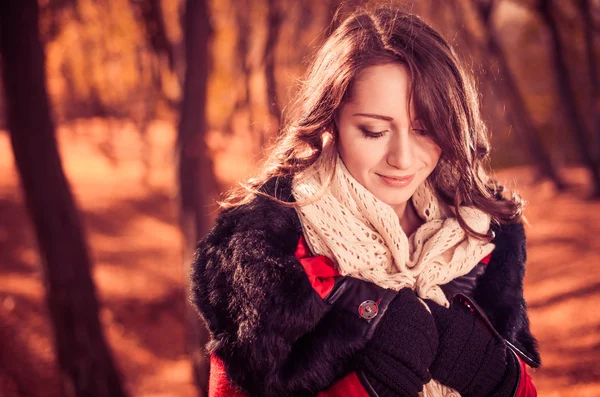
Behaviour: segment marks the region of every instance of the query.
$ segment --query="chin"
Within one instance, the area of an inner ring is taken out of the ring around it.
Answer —
[[[391,206],[397,206],[408,202],[414,193],[414,189],[385,189],[385,191],[381,191],[381,189],[374,194],[378,199],[387,204]]]

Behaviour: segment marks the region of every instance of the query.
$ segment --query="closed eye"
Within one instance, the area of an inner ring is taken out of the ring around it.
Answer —
[[[360,129],[364,137],[370,139],[374,139],[382,137],[387,131],[388,130],[378,131],[372,131],[364,127],[360,126],[358,128]]]

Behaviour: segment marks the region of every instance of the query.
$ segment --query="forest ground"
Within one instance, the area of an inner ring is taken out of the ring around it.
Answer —
[[[103,305],[101,320],[131,396],[195,396],[184,348],[184,282],[174,180],[176,159],[173,154],[174,132],[168,124],[156,123],[146,136],[147,148],[132,126],[112,126],[104,121],[95,121],[76,128],[61,129],[59,135],[64,166],[81,210],[94,264],[94,276]],[[511,185],[516,185],[528,203],[528,264],[525,287],[533,332],[538,337],[544,366],[531,372],[540,396],[600,396],[600,207],[600,203],[583,200],[587,192],[585,172],[578,168],[562,169],[572,187],[569,192],[557,195],[549,184],[536,182],[530,169],[524,167],[500,171],[499,178]],[[0,131],[0,396],[57,396],[58,377],[51,345],[51,330],[44,300],[43,280],[32,227],[23,202],[7,134]],[[210,144],[217,153],[216,174],[224,184],[232,183],[251,169],[251,151],[248,139],[239,138],[228,142],[216,137]]]

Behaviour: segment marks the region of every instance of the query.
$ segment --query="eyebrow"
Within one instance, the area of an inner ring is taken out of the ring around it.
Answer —
[[[389,121],[393,121],[394,119],[391,117],[382,115],[367,113],[356,113],[352,115],[355,116],[359,116],[368,117],[381,120]]]

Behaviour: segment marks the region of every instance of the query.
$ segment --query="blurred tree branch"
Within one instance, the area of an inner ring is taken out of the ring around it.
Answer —
[[[579,112],[576,102],[575,94],[570,82],[568,69],[565,60],[566,57],[560,35],[557,22],[553,14],[550,0],[540,0],[537,7],[538,11],[541,16],[544,23],[550,34],[552,47],[551,50],[559,99],[562,109],[565,113],[567,124],[575,137],[581,159],[592,177],[593,189],[592,197],[600,198],[600,166],[592,154],[590,147],[586,124]]]
[[[248,113],[248,128],[251,134],[253,134],[254,126],[254,112],[252,104],[252,92],[250,82],[252,71],[252,67],[249,60],[249,53],[251,33],[249,18],[250,9],[252,3],[246,2],[242,2],[235,7],[236,34],[236,62],[234,62],[236,72],[239,73],[239,78],[243,81],[242,88],[243,93],[240,94],[240,89],[236,89],[236,96],[234,106],[225,123],[225,130],[229,133],[233,132],[233,121],[236,115],[240,110],[245,109]]]
[[[168,61],[168,65],[171,70],[175,72],[175,58],[173,46],[168,38],[162,10],[161,0],[130,0],[130,4],[140,13],[143,18],[147,39],[155,53],[159,55],[165,55]]]
[[[161,0],[130,0],[131,7],[141,16],[147,40],[153,53],[157,56],[160,61],[161,56],[166,57],[169,70],[176,74],[180,86],[183,85],[184,76],[180,64],[184,61],[176,56],[176,49],[169,39],[167,33],[162,7]],[[151,72],[152,78],[152,82],[156,90],[160,95],[161,99],[173,109],[178,109],[179,104],[163,93],[160,71],[154,68]],[[161,62],[159,62],[159,69]]]
[[[282,24],[284,20],[284,15],[278,0],[267,0],[268,11],[267,20],[267,34],[263,57],[263,61],[265,73],[268,106],[270,114],[280,123],[281,119],[281,109],[278,102],[277,93],[276,72],[275,74],[276,51],[277,45]],[[264,147],[264,142],[261,142],[261,147]]]
[[[595,52],[595,41],[594,22],[592,16],[593,13],[592,4],[589,0],[578,0],[578,7],[580,16],[584,22],[583,27],[584,27],[585,47],[587,61],[587,65],[591,88],[591,102],[588,108],[588,113],[593,125],[594,134],[597,138],[597,143],[600,144],[600,83],[598,77],[598,71]],[[600,149],[597,154],[600,155]]]
[[[40,20],[42,23],[40,27],[42,42],[48,42],[54,40],[58,34],[60,30],[62,15],[64,11],[70,12],[74,18],[79,18],[77,7],[77,0],[48,0],[44,5],[40,7]],[[47,24],[43,24],[44,20]]]
[[[527,110],[526,104],[512,73],[505,54],[498,40],[491,21],[493,10],[496,3],[495,0],[473,0],[472,3],[484,29],[484,37],[483,44],[484,52],[490,54],[497,62],[501,80],[492,82],[505,99],[508,106],[509,117],[522,138],[529,154],[533,159],[541,176],[549,178],[559,191],[565,190],[565,186],[539,136],[539,132]],[[455,9],[454,16],[460,20],[462,13]],[[473,43],[477,41],[469,37],[469,42]],[[465,34],[469,35],[468,30],[465,28]],[[485,60],[481,64],[486,65]]]

